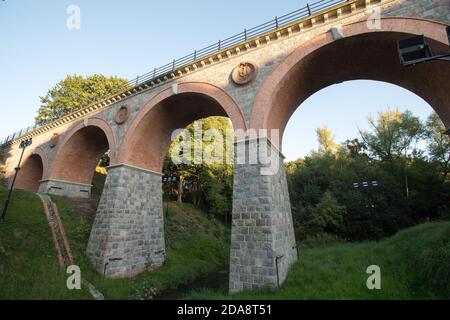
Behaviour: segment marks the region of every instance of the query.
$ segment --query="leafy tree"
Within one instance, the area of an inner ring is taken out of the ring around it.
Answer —
[[[378,113],[377,120],[369,116],[368,121],[371,127],[371,131],[360,131],[361,137],[368,148],[370,153],[375,157],[385,161],[392,161],[399,158],[407,156],[413,153],[417,152],[416,145],[419,140],[423,138],[424,128],[419,118],[414,116],[410,111],[403,112],[390,110]]]
[[[315,207],[311,209],[311,218],[309,222],[308,222],[313,228],[317,228],[320,232],[331,233],[340,233],[343,228],[344,217],[346,213],[346,207],[339,204],[330,191],[325,192],[320,201]]]
[[[101,75],[94,75],[86,77],[75,75],[70,75],[56,85],[56,86],[49,90],[45,96],[40,97],[41,105],[35,120],[37,125],[43,125],[102,99],[106,98],[111,95],[127,88],[128,84],[127,80],[116,77],[108,77]]]
[[[388,111],[380,113],[377,120],[370,119],[371,130],[363,133],[363,140],[355,139],[346,141],[336,152],[326,152],[322,145],[322,151],[313,151],[308,156],[286,164],[286,171],[296,232],[298,240],[313,238],[318,235],[326,234],[349,240],[359,240],[380,239],[393,234],[403,228],[429,220],[450,217],[450,184],[442,179],[447,163],[449,150],[446,144],[442,123],[433,116],[428,120],[426,131],[420,120],[409,112],[404,113]],[[420,149],[426,140],[429,156],[425,156],[424,150]],[[406,184],[408,192],[404,193]]]
[[[178,198],[192,203],[203,208],[212,216],[220,216],[226,218],[231,213],[232,196],[233,166],[227,160],[233,159],[233,150],[230,151],[226,143],[226,138],[227,130],[233,129],[229,119],[221,117],[211,117],[193,123],[186,128],[188,135],[186,138],[181,135],[171,144],[164,166],[164,173],[179,176],[186,182],[187,188],[176,186],[172,186],[166,193],[176,194]],[[204,156],[205,151],[218,144],[222,143],[222,148],[218,148],[219,155],[221,154],[226,155],[224,163],[213,163],[203,162],[200,164],[194,163],[195,144],[201,142],[197,140],[201,138],[202,152]],[[178,159],[174,159],[170,156],[182,149],[180,147],[182,143],[190,145],[190,154],[182,154],[176,155],[186,159],[190,159],[189,163],[176,164]],[[209,139],[204,136],[211,129],[215,131],[219,136]],[[195,128],[202,127],[203,137],[197,137],[194,133]]]
[[[408,176],[408,160],[411,155],[421,153],[416,147],[417,143],[424,137],[424,128],[419,118],[415,116],[409,111],[402,113],[397,110],[393,111],[389,110],[385,112],[379,112],[376,121],[371,117],[367,118],[371,127],[371,131],[360,132],[362,138],[372,155],[390,164],[393,169],[394,163],[398,165],[402,164],[403,170],[404,186],[407,199],[410,194]],[[403,162],[397,161],[401,159]]]
[[[332,132],[328,129],[329,128],[324,127],[316,129],[316,132],[319,144],[319,152],[326,153],[330,152],[332,153],[337,152],[340,147],[340,145],[336,143],[335,144],[334,138]]]
[[[428,151],[432,159],[440,164],[441,168],[442,177],[442,181],[445,182],[448,176],[449,171],[450,159],[450,141],[449,136],[445,134],[446,130],[442,122],[439,117],[436,113],[432,113],[429,117],[426,123],[426,128],[425,133],[428,144]]]

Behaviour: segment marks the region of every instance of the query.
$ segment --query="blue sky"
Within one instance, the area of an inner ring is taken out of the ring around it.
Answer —
[[[2,96],[0,107],[2,111],[0,121],[0,140],[15,131],[33,124],[40,97],[68,74],[90,75],[95,73],[133,78],[177,58],[248,28],[302,7],[307,1],[295,0],[271,1],[243,0],[212,1],[208,0],[138,1],[75,0],[69,1],[55,0],[0,1],[0,35],[2,42],[0,53],[0,85]],[[284,152],[289,160],[304,155],[316,146],[315,127],[326,125],[335,133],[338,141],[357,136],[357,126],[364,128],[367,115],[381,109],[392,108],[409,109],[424,119],[432,110],[423,100],[405,90],[391,85],[362,81],[342,84],[325,89],[309,98],[294,115],[289,122],[284,141]],[[69,31],[66,26],[67,7],[72,4],[81,7],[81,29]]]

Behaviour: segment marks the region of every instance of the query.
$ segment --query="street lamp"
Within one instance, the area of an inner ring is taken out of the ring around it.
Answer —
[[[441,55],[433,55],[430,46],[426,43],[425,38],[423,35],[406,39],[398,41],[398,50],[400,58],[401,64],[406,67],[407,66],[411,66],[430,61],[439,60],[450,61],[450,53],[445,54]],[[447,33],[450,43],[450,27],[447,27]]]
[[[0,224],[3,224],[5,221],[5,219],[9,204],[11,199],[14,186],[18,173],[20,169],[21,161],[22,161],[25,150],[27,147],[31,146],[32,142],[31,138],[21,142],[19,148],[23,150],[22,151],[19,161],[18,165],[15,169],[15,173],[9,192],[3,211],[2,215],[0,218]]]

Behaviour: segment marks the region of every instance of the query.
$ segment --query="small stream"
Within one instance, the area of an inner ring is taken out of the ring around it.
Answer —
[[[160,294],[153,299],[155,300],[178,300],[182,299],[193,290],[197,290],[205,288],[210,289],[216,291],[228,285],[228,271],[222,270],[207,275],[199,278],[189,283],[180,285],[175,289],[171,289],[164,291]]]

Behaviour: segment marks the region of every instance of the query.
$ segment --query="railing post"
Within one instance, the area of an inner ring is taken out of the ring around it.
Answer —
[[[311,17],[312,13],[309,3],[306,4],[308,12]]]
[[[156,76],[156,68],[154,68],[153,73],[153,78],[157,77]]]
[[[246,42],[248,40],[247,35],[247,29],[244,29],[244,38]]]
[[[218,51],[221,51],[221,40],[219,40],[218,43]]]
[[[194,57],[193,61],[196,61],[197,59],[197,50],[195,50],[194,53]]]
[[[275,29],[278,29],[279,27],[278,17],[276,15],[275,20],[275,27],[276,25]]]
[[[137,76],[136,80],[136,84],[135,85],[137,86],[139,82],[139,76]]]
[[[172,66],[172,71],[176,70],[175,69],[176,61],[174,58]]]

